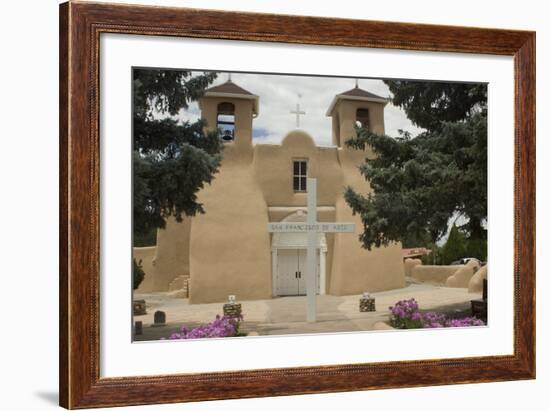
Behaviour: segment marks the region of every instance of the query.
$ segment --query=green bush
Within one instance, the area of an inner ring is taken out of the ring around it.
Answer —
[[[140,261],[138,263],[134,257],[133,260],[133,289],[136,290],[139,286],[143,280],[145,276],[145,273],[142,267],[142,260],[138,260]]]
[[[433,265],[442,264],[441,261],[441,248],[439,247],[435,244],[432,244],[427,247],[432,251],[429,254],[423,255],[420,258],[422,262],[423,265]]]
[[[483,239],[466,239],[466,257],[474,257],[482,261],[487,261],[487,240]]]
[[[447,242],[440,248],[439,259],[439,264],[447,265],[462,258],[469,257],[473,257],[478,259],[481,261],[485,261],[487,257],[487,240],[480,238],[473,238],[467,237],[465,233],[460,228],[455,225],[452,226]]]
[[[150,228],[144,231],[141,231],[134,227],[133,240],[133,247],[142,247],[155,246],[157,239],[157,228],[155,227]]]
[[[451,264],[452,262],[464,257],[467,257],[466,252],[466,238],[464,234],[457,226],[453,224],[447,241],[441,249],[441,264],[446,265]]]

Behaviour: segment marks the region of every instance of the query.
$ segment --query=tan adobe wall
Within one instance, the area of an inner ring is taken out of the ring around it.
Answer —
[[[201,100],[201,108],[202,106],[201,116],[207,121],[207,129],[211,131],[216,130],[217,124],[217,108],[219,103],[229,102],[235,105],[235,140],[228,144],[236,148],[242,149],[246,151],[250,150],[252,146],[252,114],[253,100],[237,99],[217,97],[203,97]]]
[[[340,100],[335,108],[338,114],[338,122],[340,127],[339,146],[341,147],[345,147],[345,142],[355,135],[356,113],[357,109],[362,108],[367,108],[369,112],[370,130],[375,133],[380,134],[385,134],[384,123],[384,105],[379,103],[351,100]]]
[[[488,268],[486,264],[485,266],[481,267],[473,276],[470,280],[468,284],[468,291],[471,293],[483,292],[483,280],[488,278],[487,277],[488,273]]]
[[[445,284],[448,278],[461,268],[465,266],[462,265],[416,265],[411,271],[411,276],[419,281],[440,283],[441,284]]]
[[[283,140],[281,145],[267,145],[259,144],[254,147],[254,158],[253,163],[254,173],[266,202],[269,206],[307,206],[307,193],[294,193],[292,179],[293,175],[292,162],[297,159],[308,159],[308,177],[318,178],[317,206],[334,205],[337,197],[341,193],[344,186],[343,174],[339,164],[337,147],[324,148],[316,146],[312,138],[305,132],[296,130],[288,134]]]
[[[206,187],[199,193],[198,201],[204,204],[206,214],[194,217],[191,229],[190,258],[190,283],[189,294],[191,303],[201,303],[226,301],[228,295],[236,295],[238,300],[271,298],[271,265],[270,238],[267,230],[268,216],[266,204],[249,165],[232,163],[233,158],[226,155],[221,169],[211,185]]]
[[[190,229],[192,218],[186,216],[181,223],[177,223],[174,218],[168,218],[166,228],[157,230],[157,249],[155,263],[155,279],[153,283],[153,291],[167,291],[171,282],[179,275],[189,275],[189,259]]]
[[[411,277],[413,268],[418,265],[422,265],[422,261],[419,259],[412,258],[408,258],[404,260],[404,264],[405,276],[410,277]]]
[[[343,196],[338,196],[336,203],[336,221],[356,223],[356,234],[338,235],[335,240],[332,267],[333,273],[330,284],[330,292],[336,295],[347,295],[361,293],[365,291],[372,292],[405,287],[405,279],[401,244],[395,242],[387,247],[373,248],[370,252],[363,248],[359,240],[359,235],[364,229],[359,215],[353,215],[351,209],[346,202]],[[350,186],[360,193],[367,194],[371,189],[364,177],[360,173],[358,167],[364,160],[366,152],[348,149],[339,149],[338,153],[340,166],[344,177],[344,183],[342,187]]]
[[[154,261],[156,253],[156,246],[149,247],[133,247],[133,256],[139,264],[140,260],[141,260],[142,269],[145,271],[145,276],[139,287],[135,292],[142,293],[149,292],[153,291],[153,286],[155,278],[155,272]]]
[[[459,269],[453,275],[447,279],[446,284],[447,287],[463,288],[467,288],[470,281],[474,274],[479,268],[479,263],[474,260],[470,260],[467,264]]]

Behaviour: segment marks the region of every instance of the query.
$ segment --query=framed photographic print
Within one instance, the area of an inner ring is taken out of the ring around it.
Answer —
[[[534,32],[78,2],[60,5],[60,404],[68,409],[527,379],[535,377],[535,39]]]

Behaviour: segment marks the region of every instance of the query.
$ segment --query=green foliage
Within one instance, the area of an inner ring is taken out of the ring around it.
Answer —
[[[136,290],[139,286],[143,280],[145,276],[145,273],[142,267],[142,261],[141,259],[138,263],[134,257],[133,259],[133,289]]]
[[[432,265],[441,264],[441,247],[439,247],[435,244],[431,243],[433,244],[428,243],[428,247],[426,247],[431,249],[431,253],[430,254],[421,256],[421,260],[423,265]]]
[[[431,131],[440,130],[447,123],[459,122],[471,116],[473,107],[484,107],[487,103],[487,88],[486,84],[453,83],[399,80],[384,80],[393,95],[392,101],[394,105],[401,107],[405,110],[409,119],[417,126]]]
[[[445,265],[450,264],[454,261],[461,259],[459,258],[467,257],[466,252],[466,237],[454,223],[450,231],[448,239],[441,249],[441,264]]]
[[[211,182],[220,165],[222,146],[216,132],[204,133],[205,122],[200,120],[193,123],[178,121],[171,117],[188,108],[189,103],[199,98],[216,77],[216,73],[205,73],[193,77],[191,71],[150,69],[134,69],[133,74],[134,108],[133,119],[133,165],[134,193],[133,197],[134,239],[149,239],[156,229],[165,227],[167,217],[173,216],[179,222],[186,216],[193,216],[204,211],[203,205],[197,202],[197,194],[205,185]]]
[[[407,232],[402,240],[402,244],[403,248],[409,248],[426,247],[430,248],[428,244],[431,244],[432,240],[428,233],[424,232]]]
[[[486,234],[482,224],[487,214],[487,132],[486,85],[397,81],[386,81],[394,95],[394,104],[401,106],[413,123],[427,129],[414,138],[409,133],[401,131],[397,137],[375,134],[365,129],[357,128],[357,135],[348,142],[349,147],[360,149],[371,148],[375,155],[366,159],[360,170],[368,181],[373,191],[367,196],[357,193],[351,188],[346,188],[345,197],[353,212],[361,214],[364,230],[360,238],[365,248],[380,247],[394,241],[430,239],[433,244],[447,232],[448,222],[455,215],[463,215],[469,222],[463,227],[471,238],[485,238]]]
[[[487,261],[487,239],[472,238],[468,238],[466,241],[465,253],[467,257],[472,257],[476,258],[481,261]]]
[[[147,232],[135,231],[133,238],[133,247],[147,247],[156,245],[157,235],[157,229],[153,227]]]
[[[487,239],[468,238],[460,229],[453,226],[449,238],[445,244],[441,247],[434,244],[430,246],[432,252],[428,255],[422,255],[421,260],[423,265],[447,265],[461,258],[470,257],[476,258],[481,261],[486,261],[487,257]],[[452,231],[456,229],[457,231]]]

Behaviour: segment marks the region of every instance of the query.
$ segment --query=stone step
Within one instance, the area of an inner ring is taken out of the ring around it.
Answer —
[[[189,275],[180,275],[175,278],[169,285],[169,291],[182,291],[182,294],[186,296],[183,298],[187,298],[189,293]]]

